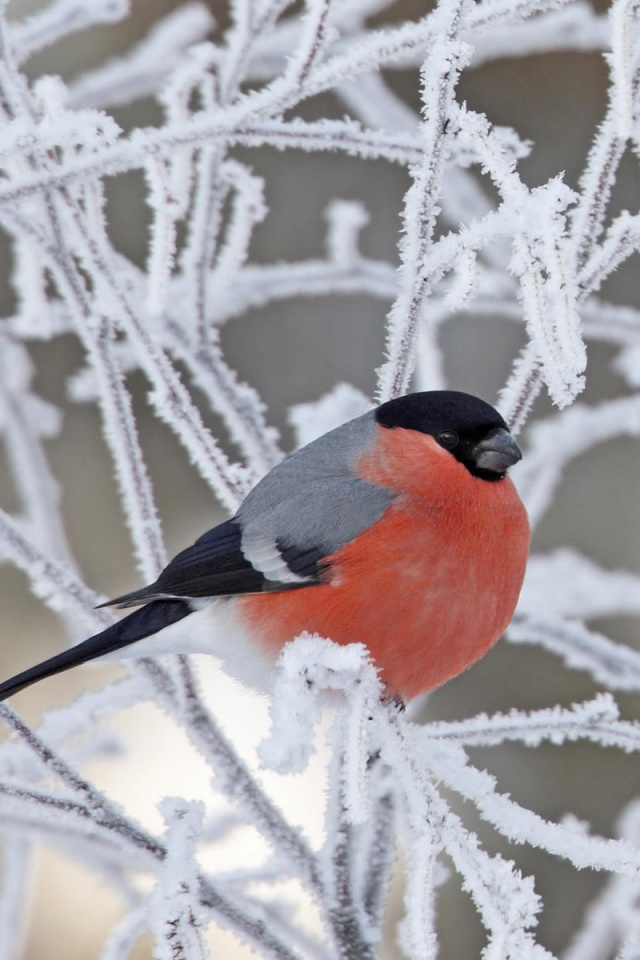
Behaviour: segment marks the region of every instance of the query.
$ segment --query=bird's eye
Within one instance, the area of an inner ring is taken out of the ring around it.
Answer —
[[[454,448],[458,443],[458,435],[453,431],[444,430],[439,433],[436,438],[438,443],[442,446],[448,449]]]

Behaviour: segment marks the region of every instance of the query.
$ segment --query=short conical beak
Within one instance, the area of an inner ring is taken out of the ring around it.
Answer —
[[[475,445],[474,452],[474,459],[477,468],[501,474],[505,473],[507,469],[522,459],[522,454],[518,445],[507,429],[497,427]]]

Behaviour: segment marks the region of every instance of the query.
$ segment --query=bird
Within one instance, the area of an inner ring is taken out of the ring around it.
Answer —
[[[134,610],[99,633],[0,684],[0,701],[40,680],[92,660],[171,653],[209,652],[221,659],[227,671],[252,687],[266,689],[283,645],[305,631],[341,644],[362,643],[367,647],[381,679],[385,696],[406,702],[447,682],[481,658],[506,630],[516,606],[524,576],[530,541],[528,515],[508,472],[523,456],[503,417],[488,402],[461,391],[439,390],[412,393],[387,401],[332,430],[284,458],[250,491],[234,516],[212,528],[171,560],[154,583],[103,604]]]

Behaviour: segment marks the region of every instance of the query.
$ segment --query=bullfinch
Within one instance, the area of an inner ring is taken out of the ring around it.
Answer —
[[[406,701],[451,679],[484,655],[505,630],[513,614],[523,580],[530,538],[527,513],[507,472],[522,456],[501,415],[484,401],[459,391],[430,391],[393,399],[333,430],[286,458],[253,488],[234,517],[210,529],[169,563],[154,583],[110,601],[120,608],[139,608],[92,637],[0,684],[1,700],[37,681],[96,658],[203,652],[214,653],[241,680],[261,689],[283,645],[306,630],[342,644],[361,642],[368,647],[388,694]]]

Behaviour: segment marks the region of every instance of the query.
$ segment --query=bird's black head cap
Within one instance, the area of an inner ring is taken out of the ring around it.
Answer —
[[[476,397],[462,392],[445,390],[414,393],[387,402],[378,407],[375,412],[376,421],[385,428],[400,428],[413,430],[430,435],[476,476],[489,480],[498,480],[504,476],[507,468],[521,458],[521,454],[503,418],[491,405]]]

